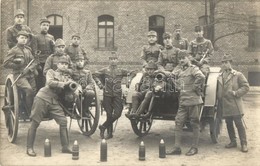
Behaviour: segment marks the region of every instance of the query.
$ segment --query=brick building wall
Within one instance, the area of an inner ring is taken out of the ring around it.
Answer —
[[[193,31],[194,26],[198,24],[198,18],[204,14],[204,0],[190,1],[192,0],[152,1],[94,1],[78,0],[74,1],[64,0],[9,0],[2,3],[2,36],[7,27],[13,24],[13,13],[18,1],[21,7],[28,11],[29,15],[28,21],[29,25],[34,33],[39,32],[39,22],[40,18],[55,14],[63,16],[63,38],[68,44],[72,34],[76,31],[80,33],[82,37],[82,45],[87,52],[91,62],[90,68],[94,70],[102,66],[107,64],[107,57],[112,50],[99,50],[97,45],[98,29],[98,17],[103,14],[114,16],[114,40],[115,49],[120,57],[121,64],[130,68],[141,68],[140,55],[142,45],[147,44],[146,34],[149,29],[149,17],[153,15],[159,15],[165,17],[165,31],[172,32],[174,23],[181,23],[183,27],[183,35],[191,41],[194,37]],[[248,38],[247,33],[242,33],[221,39],[216,43],[217,47],[212,65],[219,65],[220,58],[224,51],[231,52],[235,57],[235,68],[241,71],[247,76],[249,71],[260,71],[258,59],[260,59],[258,52],[247,52]],[[243,1],[235,2],[232,1],[228,2],[220,2],[218,10],[228,11],[231,6],[245,12],[251,12],[250,14],[256,15],[258,5],[259,8],[259,3],[254,1]],[[230,26],[227,24],[216,24],[216,37],[225,31],[229,31]],[[2,37],[2,56],[6,53],[5,39]]]

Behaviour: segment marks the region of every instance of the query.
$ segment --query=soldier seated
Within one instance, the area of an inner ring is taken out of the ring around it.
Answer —
[[[83,54],[78,54],[78,55],[75,59],[75,65],[76,65],[72,75],[73,80],[77,82],[80,86],[80,91],[83,97],[82,109],[84,114],[85,113],[89,111],[88,110],[95,96],[94,87],[94,80],[93,80],[91,71],[89,70],[84,69],[85,65],[85,56],[84,58]],[[77,101],[77,105],[79,106],[79,109],[81,105],[80,101]],[[87,114],[84,116],[88,116]]]

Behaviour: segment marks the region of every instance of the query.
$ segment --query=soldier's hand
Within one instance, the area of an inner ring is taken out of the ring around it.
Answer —
[[[27,68],[25,69],[20,73],[23,75],[27,74],[27,72],[28,74],[30,70],[31,69]]]
[[[97,86],[101,89],[103,89],[103,84],[99,81],[98,83],[97,81]]]

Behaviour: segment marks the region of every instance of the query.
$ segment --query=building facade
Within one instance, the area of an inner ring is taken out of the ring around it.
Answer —
[[[51,22],[50,33],[57,38],[63,38],[68,43],[73,33],[81,33],[82,45],[85,49],[91,62],[90,69],[94,70],[107,64],[108,56],[112,51],[116,51],[120,58],[121,64],[130,68],[141,68],[141,64],[140,55],[142,46],[147,43],[147,39],[146,35],[149,30],[156,30],[159,35],[159,43],[162,43],[161,33],[168,31],[172,33],[174,24],[178,23],[182,24],[183,30],[183,35],[190,41],[195,38],[193,31],[195,25],[201,24],[199,18],[205,14],[205,0],[156,0],[142,0],[142,1],[128,0],[130,1],[120,0],[96,1],[92,0],[77,0],[73,1],[67,0],[7,0],[1,3],[1,12],[2,52],[2,57],[6,54],[7,48],[6,43],[5,30],[13,24],[13,14],[16,9],[24,9],[26,16],[26,22],[35,34],[39,31],[39,20],[46,16]],[[251,85],[259,85],[260,71],[259,63],[260,57],[257,47],[258,47],[259,31],[252,33],[247,32],[239,33],[221,38],[215,43],[216,48],[212,65],[218,66],[222,55],[226,50],[235,56],[235,68],[244,73],[248,78]],[[217,11],[226,11],[221,14],[229,16],[230,9],[235,11],[244,13],[247,17],[251,17],[257,20],[260,15],[257,10],[259,6],[259,2],[253,1],[241,1],[236,2],[232,1],[219,2]],[[215,25],[215,34],[216,38],[226,33],[224,32],[231,32],[236,26],[224,22]],[[253,24],[259,25],[259,22]],[[245,27],[250,27],[246,24]]]

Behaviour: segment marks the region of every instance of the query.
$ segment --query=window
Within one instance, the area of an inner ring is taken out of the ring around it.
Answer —
[[[98,17],[98,48],[114,48],[114,17],[113,17],[109,15],[102,15]]]
[[[51,15],[47,16],[47,18],[50,22],[50,24],[49,33],[54,36],[55,40],[58,38],[62,38],[63,36],[63,20],[62,16],[54,14],[55,15]]]
[[[248,42],[248,47],[250,51],[260,51],[260,16],[254,16],[250,17],[249,25]]]
[[[152,30],[156,31],[158,36],[158,43],[162,45],[163,45],[163,40],[162,36],[165,31],[165,21],[164,17],[157,15],[153,15],[155,16],[150,16],[149,19],[149,31]]]

